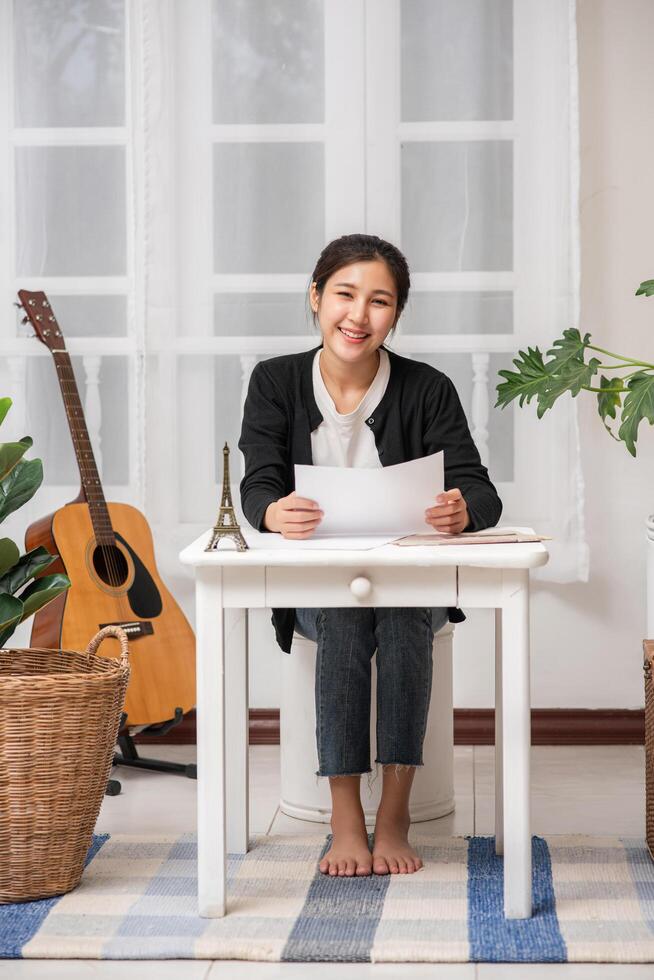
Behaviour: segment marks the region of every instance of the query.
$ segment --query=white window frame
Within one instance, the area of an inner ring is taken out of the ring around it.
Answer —
[[[118,337],[70,337],[65,342],[70,355],[84,358],[85,378],[77,378],[85,403],[86,420],[102,476],[102,448],[100,443],[101,405],[97,381],[99,360],[108,357],[126,358],[128,372],[129,428],[127,434],[128,480],[123,484],[104,484],[105,498],[126,501],[142,507],[144,488],[142,465],[144,440],[142,403],[143,389],[141,377],[143,358],[142,303],[142,278],[139,274],[135,245],[141,232],[142,214],[137,212],[134,155],[140,149],[132,135],[138,132],[139,101],[133,98],[135,87],[132,79],[139,71],[139,4],[125,1],[125,126],[116,127],[17,127],[14,120],[15,92],[14,85],[13,0],[0,0],[0,37],[4,43],[2,55],[3,97],[0,101],[0,137],[4,150],[0,160],[0,210],[4,217],[0,240],[0,296],[2,303],[0,341],[0,354],[9,368],[9,394],[15,400],[2,432],[2,439],[29,431],[31,406],[24,403],[25,378],[28,357],[52,357],[44,346],[35,341],[27,329],[17,336],[14,304],[18,289],[43,290],[52,299],[55,312],[57,295],[118,295],[126,297],[126,335]],[[121,146],[125,148],[126,213],[126,272],[124,276],[18,276],[16,269],[16,234],[14,149],[23,146],[39,147],[64,146]],[[52,510],[76,497],[80,482],[66,485],[53,483],[45,464],[43,484],[38,494],[21,510],[20,525]],[[67,324],[60,322],[65,337]]]
[[[280,275],[214,275],[212,154],[215,143],[241,140],[322,142],[325,148],[325,240],[357,229],[380,234],[401,245],[399,143],[406,140],[502,139],[514,143],[514,266],[513,270],[412,275],[413,291],[513,290],[514,333],[490,335],[404,335],[401,325],[393,347],[412,356],[454,352],[470,354],[473,379],[472,403],[465,408],[483,460],[487,460],[487,424],[498,378],[488,376],[489,355],[547,343],[577,314],[569,287],[570,253],[556,243],[557,210],[567,198],[569,171],[559,158],[560,109],[571,93],[552,89],[550,67],[566,48],[568,25],[537,0],[514,0],[514,120],[400,124],[399,27],[400,0],[324,0],[325,120],[323,124],[215,126],[212,121],[212,0],[126,0],[126,120],[123,128],[13,130],[11,116],[13,109],[11,0],[0,0],[0,36],[8,40],[3,66],[6,98],[0,105],[0,134],[7,148],[0,162],[0,205],[8,218],[12,237],[0,234],[0,296],[5,297],[2,353],[9,357],[47,356],[26,338],[15,338],[10,304],[18,287],[45,288],[48,294],[114,292],[128,296],[127,336],[120,338],[72,338],[69,351],[91,357],[126,356],[129,360],[129,487],[104,486],[107,499],[129,499],[146,509],[154,528],[167,533],[171,555],[212,520],[219,500],[215,461],[220,449],[214,416],[214,376],[208,365],[216,357],[239,356],[242,376],[241,406],[251,370],[258,359],[307,348],[315,334],[268,337],[214,336],[215,293],[271,291],[306,293],[310,269]],[[127,191],[127,276],[29,280],[13,277],[13,145],[125,145]],[[566,502],[577,437],[575,413],[560,403],[540,421],[533,406],[514,410],[515,481],[497,484],[504,503],[503,523],[531,523],[547,534],[554,530],[561,502]],[[178,426],[179,358],[193,355],[200,367],[194,389],[201,426],[201,452]],[[47,486],[38,503],[40,513],[46,493],[59,504],[78,488]],[[177,471],[166,473],[166,493],[160,493],[161,460],[173,460]],[[240,477],[241,457],[233,445],[231,477],[235,489]],[[149,477],[144,462],[149,457],[157,461]],[[193,472],[192,488],[181,483],[188,472]],[[520,450],[538,444],[540,454]],[[574,0],[568,3],[574,21]]]

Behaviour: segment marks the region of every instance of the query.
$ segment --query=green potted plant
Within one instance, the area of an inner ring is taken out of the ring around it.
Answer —
[[[70,581],[66,575],[59,573],[48,575],[41,574],[57,559],[40,546],[21,556],[17,545],[8,537],[0,538],[0,647],[4,647],[18,625],[70,587]],[[24,460],[25,453],[32,447],[33,440],[27,435],[17,442],[0,443],[0,523],[33,497],[43,480],[43,469],[41,459]],[[0,426],[4,420],[12,404],[11,398],[0,398]]]
[[[635,457],[637,433],[641,420],[646,419],[654,425],[654,364],[612,353],[590,343],[591,334],[586,333],[583,338],[577,328],[563,330],[562,338],[557,339],[547,354],[552,359],[545,361],[538,347],[519,352],[519,357],[512,360],[518,371],[501,370],[497,373],[506,380],[497,386],[497,400],[495,407],[504,407],[517,397],[520,406],[537,397],[537,415],[540,419],[560,396],[569,391],[574,398],[583,389],[597,394],[599,414],[609,434],[618,441],[623,441],[628,451]],[[654,296],[654,279],[640,283],[636,295]],[[612,431],[608,419],[615,420],[618,409],[622,412],[617,437]],[[586,360],[586,351],[594,351],[612,359],[618,363],[604,363],[597,357],[591,356]],[[602,373],[626,371],[624,375]]]

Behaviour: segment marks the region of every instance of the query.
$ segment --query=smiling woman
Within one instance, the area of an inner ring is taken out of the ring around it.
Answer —
[[[299,498],[294,489],[294,464],[301,463],[325,466],[379,468],[444,451],[445,492],[425,512],[425,525],[447,533],[493,526],[503,508],[473,441],[454,385],[444,373],[420,361],[404,358],[383,346],[396,325],[409,294],[410,276],[406,259],[395,246],[373,235],[346,235],[327,244],[312,274],[308,300],[323,341],[316,349],[259,362],[253,370],[245,403],[239,446],[245,457],[245,474],[240,486],[243,511],[253,527],[303,541],[316,532],[328,502]],[[331,778],[333,846],[320,862],[320,871],[331,874],[411,873],[420,869],[422,861],[407,842],[409,797],[416,766],[420,767],[431,691],[433,633],[448,619],[455,622],[465,618],[459,609],[408,608],[273,609],[273,619],[280,648],[289,653],[294,629],[317,642],[315,687],[319,776]],[[359,791],[361,773],[370,771],[370,721],[371,657],[377,652],[378,731],[376,763],[385,770],[375,835],[375,850],[370,855]]]
[[[325,385],[336,406],[339,413],[346,414],[358,405],[371,384],[380,364],[379,347],[394,328],[397,317],[397,286],[386,262],[379,258],[362,262],[353,262],[328,279],[320,295],[315,279],[311,285],[310,300],[314,318],[318,317],[323,340],[323,350],[319,359],[319,369]],[[331,282],[335,278],[340,280],[343,275],[348,282]],[[351,348],[360,348],[355,353]]]

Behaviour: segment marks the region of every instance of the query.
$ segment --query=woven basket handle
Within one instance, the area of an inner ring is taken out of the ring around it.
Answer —
[[[643,640],[644,668],[646,674],[650,672],[654,665],[654,640]]]
[[[95,654],[99,646],[107,637],[112,636],[119,640],[121,648],[121,666],[128,667],[129,663],[128,656],[128,638],[125,630],[118,626],[114,625],[108,625],[99,631],[91,640],[88,645],[86,652],[88,654]]]

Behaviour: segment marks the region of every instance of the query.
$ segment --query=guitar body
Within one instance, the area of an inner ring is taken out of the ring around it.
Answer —
[[[130,639],[130,676],[125,705],[129,725],[158,724],[173,718],[177,707],[186,712],[195,706],[195,639],[190,624],[160,578],[156,565],[151,531],[145,518],[135,507],[122,503],[106,503],[116,543],[111,549],[97,544],[88,502],[73,502],[31,525],[26,532],[26,549],[42,545],[61,559],[47,571],[64,571],[71,579],[71,587],[37,614],[33,622],[31,645],[83,651],[98,630],[109,623],[124,625]],[[119,641],[110,638],[103,645],[103,654],[119,657]]]

